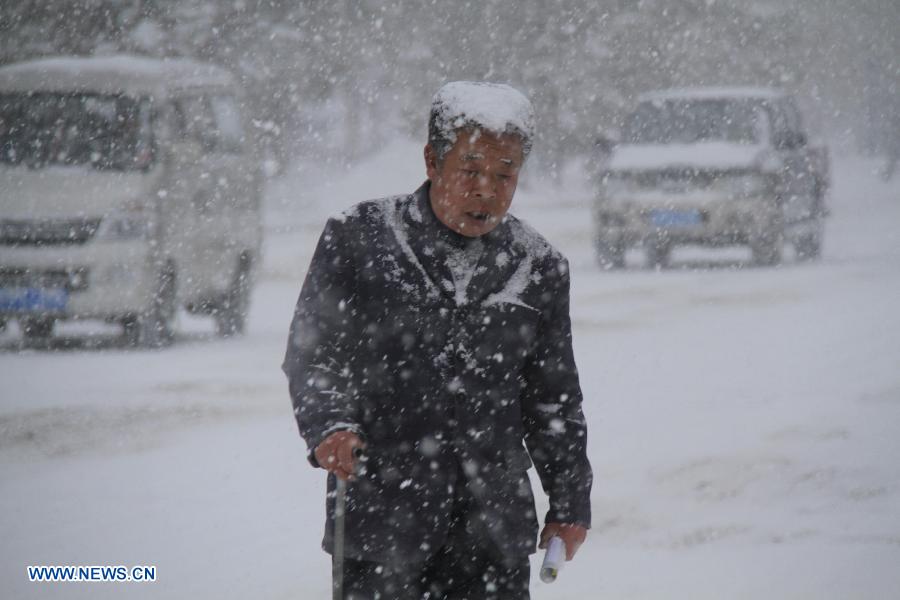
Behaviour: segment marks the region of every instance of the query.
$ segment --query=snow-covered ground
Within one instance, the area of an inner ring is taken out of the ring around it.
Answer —
[[[900,182],[884,184],[873,175],[874,162],[838,156],[824,258],[818,263],[754,269],[745,251],[678,250],[671,271],[603,272],[595,266],[590,249],[589,192],[573,177],[560,187],[527,181],[512,208],[556,243],[571,258],[576,353],[584,385],[594,475],[594,527],[579,555],[550,586],[533,578],[534,599],[720,598],[891,598],[900,590]],[[344,173],[332,166],[300,165],[268,190],[266,264],[254,297],[248,335],[238,340],[216,340],[210,322],[181,315],[178,345],[162,351],[126,350],[103,328],[66,327],[59,352],[22,349],[14,326],[0,340],[0,598],[115,598],[316,599],[329,597],[329,559],[319,550],[324,508],[324,475],[308,466],[292,417],[280,363],[293,302],[324,218],[358,200],[413,190],[424,178],[419,144],[397,143]],[[92,584],[28,583],[26,565],[156,564],[159,580],[152,584]]]

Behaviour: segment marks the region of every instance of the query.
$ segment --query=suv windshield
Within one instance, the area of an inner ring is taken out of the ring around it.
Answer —
[[[153,159],[149,100],[125,96],[75,93],[2,93],[0,97],[0,164],[25,165],[34,169],[52,165],[83,165],[99,169],[132,170],[148,168]]]
[[[627,119],[623,131],[623,139],[626,143],[639,144],[654,144],[693,143],[707,141],[724,141],[744,143],[758,142],[758,127],[759,109],[758,104],[750,100],[716,99],[705,100],[681,99],[658,102],[654,101],[642,102]]]

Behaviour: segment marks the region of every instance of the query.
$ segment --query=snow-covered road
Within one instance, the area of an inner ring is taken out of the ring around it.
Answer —
[[[543,232],[571,258],[576,354],[583,381],[595,477],[593,530],[580,554],[551,586],[532,578],[534,599],[667,598],[892,598],[900,594],[900,184],[884,184],[872,175],[873,164],[856,158],[838,159],[823,261],[764,269],[751,267],[746,252],[676,251],[671,271],[601,272],[592,261],[587,192],[577,183],[556,188],[536,183],[522,190],[512,210]],[[124,350],[102,329],[67,328],[62,333],[84,346],[53,352],[21,349],[14,327],[0,338],[0,598],[117,598],[316,599],[329,597],[329,561],[319,549],[324,509],[324,473],[309,468],[292,417],[280,363],[293,301],[324,217],[358,200],[415,189],[422,178],[418,145],[397,144],[326,185],[323,172],[309,166],[272,184],[267,205],[267,258],[244,339],[216,340],[209,322],[181,315],[179,343],[163,351]],[[94,584],[28,583],[26,565],[156,564],[159,580],[152,584]]]

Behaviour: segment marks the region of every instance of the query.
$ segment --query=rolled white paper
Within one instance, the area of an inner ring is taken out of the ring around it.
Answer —
[[[565,544],[561,538],[554,536],[549,541],[548,545],[540,571],[540,578],[543,582],[548,583],[555,581],[562,566],[565,560]]]

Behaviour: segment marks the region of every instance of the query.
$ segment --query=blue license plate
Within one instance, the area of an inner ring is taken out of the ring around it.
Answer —
[[[649,216],[651,224],[658,227],[683,227],[699,225],[703,222],[702,216],[699,210],[652,210]]]
[[[68,298],[68,291],[63,288],[29,288],[19,287],[17,288],[0,288],[0,312],[61,312],[65,310]]]

